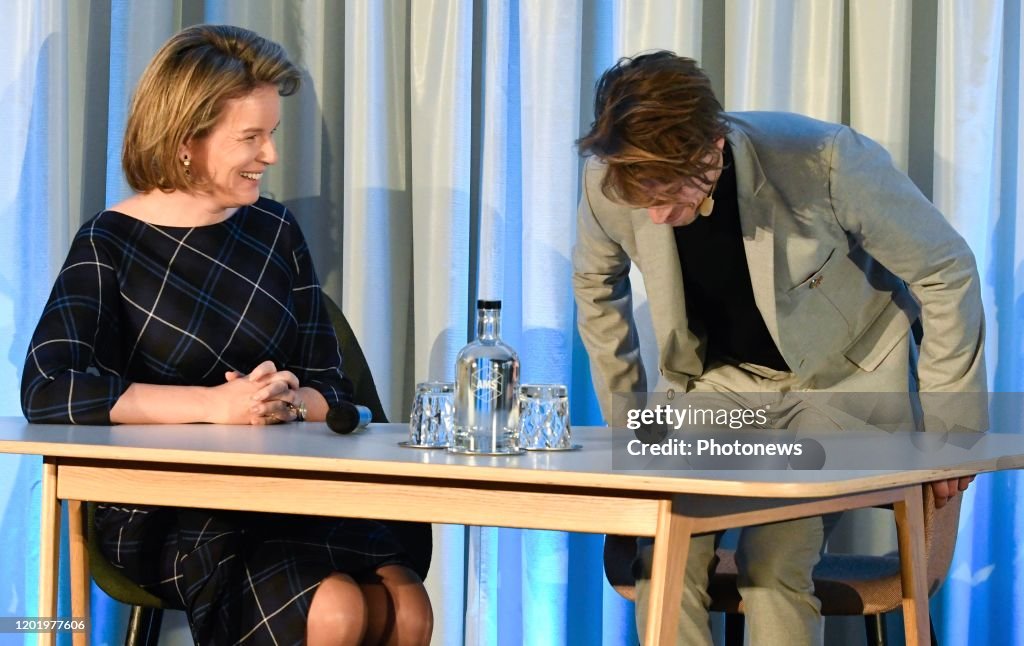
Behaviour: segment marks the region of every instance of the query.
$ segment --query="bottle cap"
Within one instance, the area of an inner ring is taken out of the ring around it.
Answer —
[[[501,300],[487,300],[479,299],[477,302],[477,309],[492,310],[501,310]]]

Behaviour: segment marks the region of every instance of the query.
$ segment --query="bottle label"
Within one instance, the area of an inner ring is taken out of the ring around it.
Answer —
[[[502,396],[504,384],[501,372],[492,370],[490,365],[473,365],[470,370],[472,389],[475,398],[481,401],[490,402],[495,400]]]

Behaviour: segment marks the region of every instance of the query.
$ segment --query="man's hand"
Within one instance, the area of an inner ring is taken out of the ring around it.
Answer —
[[[941,508],[951,499],[957,495],[957,493],[965,491],[976,476],[967,476],[965,477],[936,481],[931,483],[934,496],[935,508]]]

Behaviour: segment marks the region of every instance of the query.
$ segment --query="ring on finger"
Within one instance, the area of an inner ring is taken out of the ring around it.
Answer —
[[[307,413],[307,409],[305,403],[301,401],[295,401],[291,402],[284,402],[294,416],[294,420],[300,422],[305,420]]]

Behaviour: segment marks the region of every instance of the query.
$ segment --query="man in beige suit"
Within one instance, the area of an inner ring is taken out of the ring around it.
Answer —
[[[633,314],[628,273],[633,262],[641,269],[648,294],[662,377],[673,389],[688,393],[728,393],[742,406],[747,393],[772,393],[787,427],[841,429],[832,416],[793,395],[804,392],[984,392],[983,313],[975,261],[965,242],[877,144],[846,127],[786,113],[724,113],[696,62],[663,51],[620,61],[598,81],[594,126],[580,141],[581,153],[594,155],[586,162],[573,262],[579,329],[591,358],[595,383],[606,420],[613,421],[612,394],[647,391]],[[829,529],[820,517],[743,529],[738,548],[739,579],[753,644],[812,644],[821,641],[820,610],[810,577]],[[688,555],[680,644],[710,644],[706,588],[717,537],[695,537]],[[966,406],[940,411],[946,428],[982,429],[979,413]],[[644,626],[650,544],[640,542],[637,620]],[[938,505],[968,486],[969,479],[933,483]],[[918,319],[924,334],[919,349],[909,330]]]

